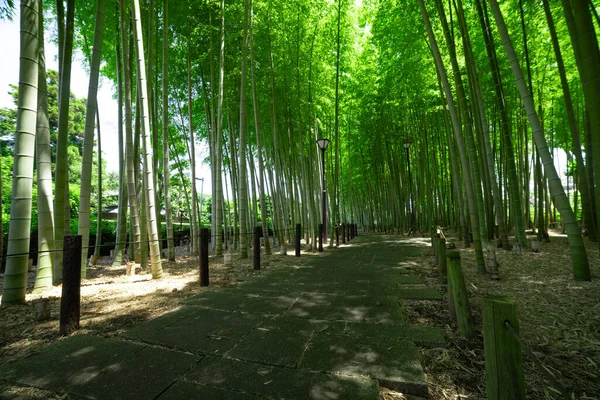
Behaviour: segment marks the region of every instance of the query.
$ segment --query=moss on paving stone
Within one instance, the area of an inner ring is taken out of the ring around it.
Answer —
[[[271,330],[280,330],[298,334],[308,337],[315,331],[320,330],[334,322],[329,321],[283,316],[278,316],[278,317],[266,319],[260,324],[259,328]]]
[[[362,296],[339,296],[334,305],[337,312],[342,314],[341,320],[352,322],[392,323],[403,324],[403,318],[401,309],[396,298],[389,296],[384,297]]]
[[[238,391],[280,399],[301,400],[351,399],[356,400],[379,400],[379,391],[377,382],[371,379],[360,377],[343,377],[251,363],[230,359],[214,357],[206,357],[193,369],[185,375],[184,379],[202,384],[211,385]]]
[[[234,289],[222,289],[220,290],[212,290],[204,292],[192,297],[182,300],[183,304],[231,311],[235,310],[252,299],[252,295],[246,291],[241,291]]]
[[[332,335],[315,332],[300,363],[299,368],[317,371],[353,376],[368,376],[378,379],[381,384],[392,389],[401,391],[408,394],[426,396],[428,391],[427,386],[427,379],[419,362],[417,349],[411,341],[395,341],[385,340],[379,343],[372,340],[360,340],[350,335]]]
[[[434,289],[426,288],[400,288],[394,291],[398,298],[405,299],[428,300],[440,300],[443,298],[442,294],[438,291]]]
[[[148,332],[149,331],[157,331],[179,320],[190,317],[195,312],[192,308],[183,307],[176,310],[172,311],[154,319],[150,320],[127,331],[123,335],[124,337],[135,338]]]
[[[377,342],[375,343],[403,340],[407,340],[412,341],[418,344],[429,346],[440,345],[444,345],[445,341],[442,330],[434,327],[390,325],[355,323],[347,323],[344,330],[341,334],[349,335],[355,338],[357,342]],[[322,332],[336,334],[336,331],[328,330]]]
[[[273,294],[271,295],[259,295],[250,299],[249,301],[239,307],[236,311],[265,315],[279,315],[288,309],[296,300],[299,296],[280,294],[282,295]]]
[[[300,333],[288,330],[276,329],[270,329],[266,327],[258,327],[243,338],[241,342],[237,344],[235,348],[228,352],[228,356],[244,360],[273,365],[283,366],[292,368],[296,366],[304,352],[305,348],[310,336],[304,335]]]
[[[236,392],[212,386],[202,385],[191,382],[183,381],[179,381],[174,384],[156,400],[172,400],[195,399],[220,400],[254,400],[265,399],[265,397],[252,395],[247,393],[240,392]]]
[[[135,337],[149,343],[157,344],[193,352],[206,354],[223,353],[229,350],[242,338],[262,321],[264,317],[253,314],[246,314],[199,308],[194,308],[193,314],[183,320],[178,320],[162,329],[157,330],[153,329],[142,330],[143,325],[137,328]]]
[[[25,358],[20,359],[14,362],[5,364],[0,367],[0,375],[4,379],[22,384],[60,392],[69,391],[96,379],[103,369],[116,364],[145,347],[137,344],[116,340],[84,335],[76,335],[61,340],[37,353]]]
[[[398,276],[394,278],[397,284],[420,284],[425,283],[424,279],[420,277],[416,276],[406,275],[404,276]]]
[[[199,361],[201,357],[169,350],[151,347],[147,347],[106,368],[94,379],[81,386],[73,388],[72,392],[94,399],[101,399],[112,398],[145,400],[154,398],[164,391],[175,380],[184,374]]]

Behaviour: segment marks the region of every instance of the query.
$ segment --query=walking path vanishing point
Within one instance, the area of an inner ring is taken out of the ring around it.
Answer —
[[[0,366],[0,377],[13,382],[69,394],[72,398],[111,399],[299,399],[379,399],[379,385],[414,395],[427,396],[427,381],[418,357],[417,345],[435,345],[445,343],[440,329],[405,325],[398,298],[440,299],[441,293],[423,287],[421,278],[409,275],[412,257],[421,257],[424,245],[398,236],[362,234],[347,245],[334,249],[302,266],[294,266],[295,258],[289,257],[289,266],[273,267],[233,288],[207,290],[185,301],[181,308],[132,329],[118,339],[79,335],[64,339],[34,355]]]

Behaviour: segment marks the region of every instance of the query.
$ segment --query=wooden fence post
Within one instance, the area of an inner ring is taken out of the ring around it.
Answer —
[[[440,237],[438,233],[432,235],[432,247],[434,255],[434,265],[439,265],[439,251],[438,244]]]
[[[209,233],[208,228],[200,228],[200,246],[199,250],[200,262],[200,286],[209,286],[209,262],[208,253],[209,237]]]
[[[444,282],[447,278],[447,268],[446,247],[446,243],[445,238],[437,238],[437,252],[438,264],[441,276]]]
[[[472,324],[472,319],[465,282],[460,263],[460,251],[449,251],[447,254],[448,263],[447,267],[448,285],[448,289],[449,297],[454,308],[457,324],[460,332],[464,337],[469,338],[474,337],[474,332]]]
[[[296,257],[300,257],[301,253],[301,235],[302,233],[301,228],[301,224],[297,222],[296,227],[295,247],[295,255]]]
[[[505,297],[486,297],[484,301],[483,316],[483,327],[487,398],[491,400],[502,399],[525,399],[525,390],[521,347],[518,340],[505,324],[509,323],[513,331],[518,333],[518,324],[516,308],[516,302],[512,299]]]
[[[82,242],[82,235],[65,235],[64,240],[63,254],[64,252],[63,263],[62,290],[60,306],[60,313],[59,336],[67,336],[79,329],[80,323],[80,296],[81,274]]]
[[[253,264],[254,270],[260,270],[260,243],[261,231],[260,227],[254,227],[253,238]]]
[[[319,241],[318,250],[319,252],[323,252],[323,224],[318,224],[318,231]]]

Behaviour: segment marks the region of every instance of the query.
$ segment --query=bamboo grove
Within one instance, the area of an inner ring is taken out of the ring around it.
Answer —
[[[25,301],[32,204],[37,204],[39,254],[35,291],[60,283],[64,234],[72,234],[71,219],[77,220],[77,233],[83,236],[82,277],[94,246],[89,243],[94,186],[102,199],[102,179],[92,180],[94,144],[101,145],[96,96],[100,75],[111,81],[118,104],[118,133],[119,179],[117,232],[114,265],[120,265],[126,252],[160,279],[162,273],[161,254],[174,261],[174,191],[182,191],[192,231],[192,251],[196,250],[202,210],[196,187],[196,164],[210,164],[212,188],[209,215],[213,250],[218,257],[230,247],[246,258],[253,226],[262,225],[280,247],[292,239],[295,224],[300,222],[307,247],[314,250],[321,216],[321,153],[315,142],[320,136],[331,139],[325,155],[329,244],[333,243],[334,225],[354,221],[364,229],[390,232],[427,231],[436,225],[455,228],[466,245],[473,245],[479,270],[485,273],[484,248],[498,239],[504,248],[518,251],[528,245],[524,230],[533,228],[541,239],[549,239],[548,228],[561,227],[567,234],[575,280],[591,279],[582,231],[596,243],[600,201],[600,58],[597,36],[600,19],[591,0],[353,0],[242,0],[20,1],[21,52],[16,125],[12,155],[14,160],[3,303]],[[75,53],[84,55],[89,73],[81,168],[80,201],[77,212],[70,211],[67,161],[70,89],[71,69]],[[45,56],[59,58],[58,135],[55,143],[50,141]],[[58,43],[58,54],[44,54],[44,37]],[[195,148],[204,142],[210,151],[206,160],[197,160]],[[13,2],[3,2],[0,17],[9,18]],[[557,148],[567,156],[568,164],[557,167]],[[266,239],[265,252],[276,251]]]

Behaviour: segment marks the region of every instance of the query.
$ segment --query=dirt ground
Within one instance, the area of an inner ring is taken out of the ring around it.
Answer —
[[[421,360],[430,380],[430,399],[485,399],[485,369],[481,328],[481,311],[484,296],[505,295],[517,300],[521,339],[567,391],[572,399],[600,399],[599,367],[600,363],[600,267],[597,244],[586,241],[593,277],[592,282],[577,282],[572,279],[570,257],[565,236],[553,232],[549,243],[541,243],[541,253],[534,253],[526,248],[520,256],[498,249],[500,280],[496,282],[476,272],[474,249],[462,249],[462,243],[446,231],[447,243],[452,242],[461,250],[463,267],[475,326],[479,333],[474,340],[468,341],[460,337],[448,313],[445,301],[409,301],[402,304],[408,323],[443,327],[448,344],[445,348],[421,348]],[[198,285],[198,259],[187,254],[184,248],[177,248],[177,262],[163,262],[164,278],[152,281],[150,271],[138,269],[134,277],[125,277],[125,267],[112,267],[109,257],[99,259],[97,266],[90,269],[81,289],[81,329],[75,333],[111,337],[180,306],[180,300],[206,290]],[[0,311],[0,363],[19,357],[24,357],[58,340],[58,319],[61,287],[57,287],[42,295],[28,294],[26,305],[5,306]],[[223,258],[210,255],[210,286],[227,287],[262,271],[253,271],[252,259],[242,260],[234,255],[233,267],[224,267]],[[534,399],[561,398],[556,384],[545,377],[534,360],[524,353],[524,363],[527,397]],[[428,286],[446,292],[433,261],[431,248],[426,248],[423,258],[414,260],[413,273],[425,277]],[[291,247],[287,256],[278,255],[262,256],[262,268],[267,269],[285,263],[306,263],[313,257],[320,257],[319,253],[307,252],[300,258],[294,258]],[[0,391],[31,399],[61,398],[52,393],[30,388],[10,385],[0,380]],[[43,297],[50,301],[52,317],[46,321],[34,322],[35,303]],[[381,400],[411,399],[401,394],[382,388]]]
[[[511,251],[497,249],[500,280],[496,281],[477,272],[473,247],[465,250],[455,235],[446,233],[448,243],[453,242],[461,252],[461,260],[477,337],[469,342],[461,337],[449,315],[446,302],[417,301],[403,303],[409,323],[443,327],[448,344],[445,348],[421,349],[421,359],[430,381],[430,396],[434,399],[485,399],[485,364],[483,350],[483,337],[481,333],[483,300],[485,296],[501,295],[516,299],[521,339],[535,357],[523,352],[526,393],[528,399],[557,399],[566,397],[575,399],[600,399],[600,261],[598,255],[598,245],[585,239],[592,275],[592,282],[573,281],[570,255],[566,235],[550,232],[550,243],[542,243],[539,254],[525,248],[522,255],[516,255]],[[430,248],[421,263],[413,270],[427,279],[428,286],[447,292],[439,277],[438,267],[434,265],[433,252]],[[561,397],[559,385],[563,387],[567,395]],[[548,372],[543,372],[539,362],[547,368]],[[536,237],[528,234],[528,239]]]

